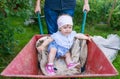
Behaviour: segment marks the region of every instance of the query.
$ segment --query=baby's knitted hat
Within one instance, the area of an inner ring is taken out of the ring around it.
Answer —
[[[64,14],[60,16],[59,16],[57,21],[58,27],[59,28],[67,24],[73,25],[72,17],[70,15]]]

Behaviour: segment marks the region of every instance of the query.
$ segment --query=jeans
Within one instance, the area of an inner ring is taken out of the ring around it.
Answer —
[[[58,16],[62,14],[68,14],[72,16],[73,18],[74,13],[74,9],[58,10],[53,10],[47,7],[44,7],[44,10],[45,18],[47,26],[48,34],[52,34],[56,32],[57,32],[58,28],[57,21]]]

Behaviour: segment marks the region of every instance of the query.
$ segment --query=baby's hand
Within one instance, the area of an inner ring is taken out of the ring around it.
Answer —
[[[38,52],[42,52],[45,48],[45,47],[41,45],[42,46],[37,47]]]
[[[79,33],[79,34],[76,35],[76,38],[87,40],[91,41],[92,37],[90,36]]]
[[[89,35],[87,40],[91,41],[92,39],[91,35],[90,37]]]

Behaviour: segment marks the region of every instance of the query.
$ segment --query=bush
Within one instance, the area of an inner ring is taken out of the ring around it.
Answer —
[[[6,23],[4,17],[1,13],[0,18],[0,55],[4,55],[13,54],[14,44],[14,32],[12,26],[11,28],[7,22]]]
[[[119,2],[114,10],[113,14],[112,15],[111,22],[110,20],[111,25],[110,25],[113,29],[118,30],[120,30],[120,22],[117,21],[120,21],[120,4],[119,6],[120,2],[119,0]]]

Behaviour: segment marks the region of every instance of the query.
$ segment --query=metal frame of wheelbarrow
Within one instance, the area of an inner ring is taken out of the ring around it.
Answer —
[[[38,67],[38,60],[36,47],[35,45],[37,40],[42,37],[46,35],[38,34],[38,35],[34,35],[32,38],[19,53],[11,62],[2,72],[0,75],[6,77],[20,77],[27,78],[25,77],[32,78],[49,78],[47,79],[56,78],[75,78],[92,77],[109,77],[118,75],[118,73],[114,66],[112,64],[106,57],[103,53],[93,41],[87,41],[88,53],[88,55],[85,66],[85,71],[83,73],[75,75],[65,75],[61,76],[63,75],[48,76],[44,75],[40,69]],[[84,12],[85,14],[86,17],[86,12]]]

